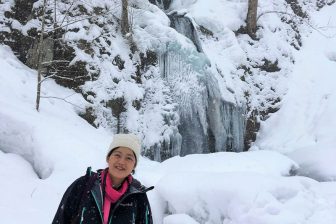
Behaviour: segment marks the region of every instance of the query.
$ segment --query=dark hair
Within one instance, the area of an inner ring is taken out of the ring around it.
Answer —
[[[114,150],[118,149],[120,147],[116,147],[112,149],[111,149],[107,156],[107,158],[109,158],[111,154],[112,154]]]

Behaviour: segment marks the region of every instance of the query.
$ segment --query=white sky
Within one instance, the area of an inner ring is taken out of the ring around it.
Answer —
[[[313,30],[312,34],[304,38],[302,50],[294,54],[296,63],[288,80],[288,90],[282,102],[281,109],[264,122],[253,151],[238,154],[234,153],[219,153],[207,155],[192,155],[184,157],[174,157],[160,164],[142,157],[136,175],[145,185],[154,185],[155,189],[148,193],[154,216],[155,224],[194,224],[198,223],[249,224],[314,224],[318,223],[329,224],[336,224],[336,170],[334,165],[336,161],[336,141],[334,129],[336,122],[336,91],[334,87],[336,79],[336,38],[328,38]],[[0,184],[0,221],[7,224],[28,223],[41,224],[50,223],[66,187],[77,177],[84,174],[87,166],[91,166],[96,169],[105,167],[105,153],[113,136],[104,129],[96,130],[75,114],[78,108],[61,100],[50,98],[41,100],[41,112],[35,112],[36,72],[28,68],[18,61],[8,47],[0,46],[0,176],[2,180]],[[215,9],[230,5],[228,15],[237,15],[236,20],[230,20],[221,25],[231,29],[240,21],[241,1],[219,1],[214,5],[221,5],[213,9],[207,4],[203,11],[205,1],[187,1],[183,4],[176,0],[174,8],[180,9],[185,6],[195,16],[195,20],[201,23],[215,25],[214,20],[221,18]],[[327,35],[336,35],[336,5],[332,5],[315,14],[312,20],[315,26],[329,26],[320,30]],[[51,79],[43,83],[43,95],[65,98],[80,107],[84,107],[84,100],[72,91],[56,85]],[[299,168],[299,173],[308,177],[299,176],[287,177],[292,168]],[[211,54],[212,44],[208,41],[206,50]],[[320,180],[334,180],[327,182],[319,182],[309,177]],[[237,59],[235,54],[231,60],[233,64]],[[272,151],[257,151],[263,149]],[[260,3],[266,7],[267,3]],[[234,47],[239,43],[232,43]]]

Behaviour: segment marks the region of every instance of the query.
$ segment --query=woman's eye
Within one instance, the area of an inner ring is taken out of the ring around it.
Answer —
[[[131,157],[127,157],[127,160],[132,161],[133,161],[133,158]]]
[[[114,154],[114,157],[118,158],[122,157],[118,154]]]

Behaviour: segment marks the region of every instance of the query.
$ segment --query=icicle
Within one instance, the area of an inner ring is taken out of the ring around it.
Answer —
[[[195,153],[206,153],[224,151],[242,151],[244,147],[244,134],[245,126],[244,109],[237,107],[234,103],[226,102],[222,97],[217,80],[208,68],[209,64],[207,57],[202,52],[200,44],[191,20],[183,16],[176,16],[171,18],[176,29],[189,38],[199,47],[195,48],[185,48],[176,42],[172,42],[165,48],[167,49],[160,57],[162,61],[160,63],[162,74],[168,84],[174,100],[179,106],[180,121],[179,128],[175,133],[170,133],[164,144],[164,149],[160,149],[156,146],[154,150],[155,154],[155,158],[159,161],[163,158],[176,155],[185,155]],[[170,152],[162,152],[168,148]]]

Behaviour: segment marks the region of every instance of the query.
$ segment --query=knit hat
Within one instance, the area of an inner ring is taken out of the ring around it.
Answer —
[[[126,147],[131,149],[134,153],[136,157],[136,164],[138,164],[138,162],[140,155],[141,144],[139,139],[136,135],[132,134],[116,134],[113,136],[113,140],[108,150],[107,155],[107,157],[110,153],[112,149],[119,147]]]

